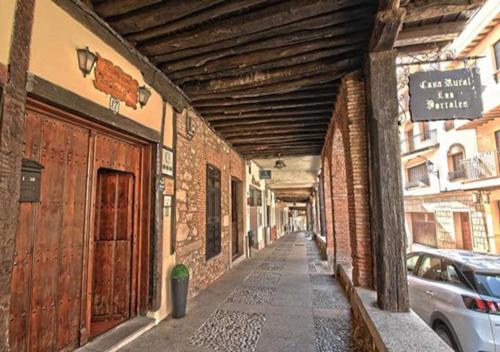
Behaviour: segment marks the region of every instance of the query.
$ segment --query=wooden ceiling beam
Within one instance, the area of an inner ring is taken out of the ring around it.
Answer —
[[[397,47],[426,44],[436,42],[451,41],[455,39],[462,31],[465,27],[466,23],[464,20],[459,22],[452,22],[435,24],[408,28],[404,28],[399,34],[396,41],[395,46]]]
[[[316,38],[316,34],[313,34],[301,41],[292,43],[281,41],[277,42],[280,37],[271,38],[277,44],[272,47],[259,48],[260,41],[253,45],[258,48],[252,50],[249,46],[244,46],[241,51],[228,56],[219,56],[214,60],[200,60],[197,56],[176,62],[168,62],[164,64],[159,64],[159,68],[161,69],[173,79],[177,79],[199,74],[203,74],[209,72],[215,72],[237,68],[243,68],[271,61],[276,61],[283,58],[296,56],[303,53],[325,48],[332,49],[341,46],[352,46],[352,44],[359,43],[367,40],[367,31],[361,31],[362,28],[368,29],[368,25],[359,21],[358,25],[360,28],[344,25],[338,28],[334,27],[328,28],[324,36]],[[346,41],[346,34],[349,34],[350,41]]]
[[[415,0],[409,3],[405,6],[406,12],[404,22],[411,22],[422,21],[431,18],[444,16],[477,9],[485,3],[485,0],[431,0],[433,1],[425,0]]]
[[[209,73],[189,75],[182,78],[171,78],[179,85],[184,85],[191,81],[200,81],[221,79],[235,77],[239,77],[246,74],[251,74],[257,71],[275,70],[279,68],[283,69],[294,66],[305,65],[311,62],[319,62],[323,60],[331,60],[336,56],[340,55],[356,57],[362,56],[363,52],[367,45],[366,39],[363,32],[362,36],[347,37],[338,40],[347,43],[355,43],[348,46],[335,47],[333,43],[328,44],[322,49],[315,50],[294,56],[276,59],[279,56],[274,56],[275,60],[270,56],[262,56],[261,60],[270,60],[251,66],[247,66],[243,64],[238,68],[228,69],[226,70],[222,69],[215,71],[208,71]],[[305,45],[303,49],[307,49]]]
[[[200,66],[210,61],[222,58],[226,56],[235,55],[257,50],[269,49],[281,46],[295,44],[316,39],[327,38],[331,35],[328,32],[332,30],[333,26],[356,19],[367,18],[371,21],[373,13],[373,6],[363,6],[359,5],[354,11],[348,9],[324,14],[310,18],[269,29],[265,31],[260,31],[223,41],[216,42],[211,44],[203,43],[199,46],[188,48],[183,50],[171,51],[164,51],[150,57],[155,64],[174,61],[172,70],[177,70]]]
[[[276,142],[282,144],[294,143],[303,141],[313,143],[317,141],[323,142],[325,137],[325,132],[307,135],[278,136],[264,137],[260,136],[242,137],[235,137],[227,140],[235,147],[242,145],[257,145]]]
[[[278,154],[282,156],[315,156],[321,154],[321,149],[306,149],[302,150],[295,150],[281,151],[259,152],[255,153],[249,152],[240,152],[246,159],[267,158],[274,157],[278,157]]]
[[[270,103],[264,103],[244,104],[231,106],[209,107],[205,108],[197,106],[197,110],[204,116],[207,114],[229,114],[227,115],[240,114],[250,112],[266,110],[277,110],[308,107],[329,105],[333,106],[334,101],[331,99],[325,99],[325,97],[321,97],[319,98],[303,100],[292,100]]]
[[[331,117],[330,112],[329,114],[317,115],[312,115],[294,116],[292,117],[288,115],[285,117],[277,117],[251,118],[246,120],[240,119],[229,121],[227,120],[215,121],[209,122],[214,128],[231,127],[235,127],[252,126],[267,123],[290,123],[311,122],[324,123],[329,121]]]
[[[136,32],[142,31],[159,25],[164,24],[203,10],[223,1],[224,0],[171,0],[167,3],[163,1],[152,6],[149,6],[114,17],[106,18],[107,22],[114,28],[123,35]]]
[[[165,24],[161,24],[144,30],[126,35],[125,38],[130,41],[135,43],[149,41],[156,39],[159,37],[165,37],[174,32],[177,32],[190,27],[194,25],[194,24],[199,25],[208,21],[214,21],[222,17],[226,17],[239,12],[243,9],[248,9],[264,4],[273,4],[280,0],[234,0],[220,3],[188,16],[183,17]]]
[[[309,148],[314,149],[317,147],[322,147],[324,143],[323,139],[316,141],[307,141],[289,142],[285,143],[281,142],[275,143],[270,142],[264,143],[260,142],[256,144],[252,143],[236,145],[232,146],[240,151],[240,150],[244,150],[259,151],[273,149],[280,150],[295,149],[302,148],[306,149]]]
[[[329,104],[324,107],[314,107],[307,109],[291,109],[287,110],[267,111],[262,111],[243,114],[227,115],[211,114],[207,114],[203,115],[206,120],[211,123],[214,121],[241,120],[250,119],[261,119],[275,117],[273,118],[281,117],[285,118],[289,117],[310,115],[329,116],[332,114],[333,108],[333,104]]]
[[[306,79],[311,76],[325,75],[327,79],[329,75],[335,75],[344,70],[358,66],[362,62],[359,56],[354,58],[339,58],[338,60],[330,59],[335,62],[312,62],[301,65],[297,65],[290,67],[258,72],[253,73],[234,78],[233,77],[186,84],[182,86],[183,90],[189,95],[196,95],[205,92],[222,93],[247,89],[270,85],[300,79]],[[295,83],[291,86],[296,87]]]
[[[342,72],[329,72],[282,83],[275,84],[252,89],[250,90],[246,89],[237,91],[233,91],[221,93],[213,93],[213,92],[191,96],[191,101],[213,99],[226,98],[231,97],[235,99],[259,97],[269,95],[283,94],[296,91],[302,88],[310,85],[335,82],[339,82],[341,77],[354,69],[354,67],[350,70],[346,70]]]
[[[303,127],[299,128],[285,128],[281,127],[277,129],[270,128],[268,129],[261,129],[257,131],[253,130],[254,131],[245,129],[243,132],[241,129],[239,131],[227,132],[222,133],[225,139],[230,140],[231,138],[244,137],[253,137],[251,136],[260,137],[269,137],[286,134],[287,136],[304,135],[318,133],[322,132],[326,132],[327,125],[323,125],[319,127],[309,127],[305,130]]]
[[[251,123],[251,124],[242,125],[238,124],[221,124],[213,126],[215,128],[222,134],[234,132],[244,131],[253,132],[271,129],[302,128],[300,129],[317,127],[326,128],[329,122],[328,118],[322,119],[317,119],[317,120],[307,117],[307,120],[301,120],[295,121],[292,119],[288,119],[289,121],[276,120],[274,121],[256,121],[255,123],[252,121],[247,121]]]
[[[175,51],[209,44],[239,37],[256,32],[265,32],[269,29],[281,26],[315,16],[341,9],[354,6],[355,4],[366,3],[366,0],[340,0],[336,1],[326,0],[289,0],[259,10],[243,13],[242,15],[231,17],[189,30],[168,36],[160,40],[148,43],[139,46],[140,50],[146,55],[157,55],[162,53]],[[155,13],[155,19],[156,25],[160,21]],[[200,3],[204,3],[206,0],[195,0]]]
[[[199,101],[195,103],[197,109],[200,111],[211,108],[224,109],[224,107],[229,107],[238,106],[243,107],[250,106],[254,104],[272,103],[283,104],[293,103],[297,101],[301,101],[305,102],[312,101],[323,98],[325,100],[330,100],[333,104],[336,94],[337,86],[333,86],[329,89],[307,92],[301,92],[301,91],[285,94],[257,98],[239,99],[232,99],[228,98],[224,99],[203,101]]]
[[[107,0],[102,2],[94,4],[94,9],[97,14],[103,18],[106,18],[114,16],[122,15],[127,13],[133,11],[155,4],[159,3],[163,0],[123,0],[119,1],[111,0]]]
[[[401,30],[406,11],[404,8],[393,8],[378,12],[376,16],[375,23],[370,42],[370,51],[373,52],[388,50],[392,50],[394,46],[399,33]]]

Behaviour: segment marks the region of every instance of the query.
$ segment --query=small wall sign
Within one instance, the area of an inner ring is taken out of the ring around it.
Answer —
[[[173,160],[173,151],[169,149],[165,148],[163,148],[162,153],[162,174],[168,176],[173,177],[173,167],[174,169]]]
[[[473,119],[480,118],[483,113],[482,99],[481,95],[482,89],[479,71],[476,67],[471,69],[461,69],[446,71],[417,72],[409,76],[410,102],[410,110],[412,121],[425,121],[455,119]]]
[[[110,95],[109,103],[109,107],[111,111],[115,114],[117,114],[119,113],[120,101],[111,96]]]
[[[170,216],[172,205],[172,197],[170,196],[166,196],[166,194],[163,198],[163,213],[164,217],[166,217]]]
[[[272,171],[270,170],[260,170],[259,175],[259,177],[261,180],[270,179],[272,178]]]

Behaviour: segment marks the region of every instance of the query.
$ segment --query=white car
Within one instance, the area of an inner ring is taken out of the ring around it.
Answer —
[[[500,256],[481,254],[460,250],[425,250],[409,253],[407,259],[408,278],[411,308],[449,344],[455,351],[466,352],[500,352]]]

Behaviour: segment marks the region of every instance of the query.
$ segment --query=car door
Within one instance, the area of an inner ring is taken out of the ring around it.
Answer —
[[[413,293],[415,301],[415,305],[411,307],[426,323],[430,324],[431,316],[435,309],[435,301],[434,296],[438,286],[442,281],[442,261],[439,257],[427,254],[420,259],[417,275],[414,277],[413,286]]]
[[[410,306],[412,307],[418,303],[415,296],[414,291],[415,283],[415,279],[418,267],[418,263],[420,256],[418,253],[410,253],[407,258],[406,266],[407,266],[408,289],[409,289]]]

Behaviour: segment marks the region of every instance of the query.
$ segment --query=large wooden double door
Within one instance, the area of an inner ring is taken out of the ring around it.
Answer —
[[[148,145],[93,125],[63,112],[32,101],[26,113],[24,158],[37,161],[42,167],[40,202],[21,202],[17,231],[15,257],[11,287],[10,340],[11,351],[57,351],[74,349],[98,334],[111,328],[137,314],[139,304],[141,263],[143,253],[141,249],[148,237],[148,197],[150,184],[146,166],[150,157],[150,149]]]

